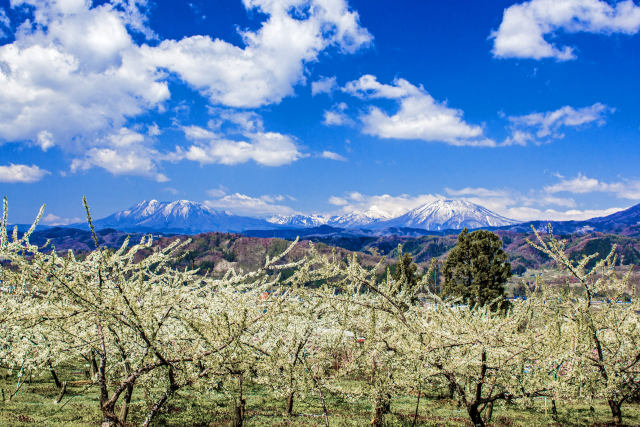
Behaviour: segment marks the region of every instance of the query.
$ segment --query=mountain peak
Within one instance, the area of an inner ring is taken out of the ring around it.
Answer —
[[[210,231],[233,232],[241,232],[248,229],[266,229],[273,228],[272,224],[260,219],[238,216],[212,210],[202,203],[186,200],[178,200],[170,202],[161,202],[154,199],[148,201],[143,201],[127,209],[113,214],[95,222],[97,228],[113,228],[128,231],[151,231],[185,233],[190,234]]]
[[[399,217],[386,221],[380,222],[377,226],[390,227],[396,227],[419,228],[429,230],[438,230],[472,228],[495,227],[509,225],[517,223],[516,221],[506,218],[481,206],[471,202],[463,200],[449,199],[440,199],[425,204],[414,209]]]

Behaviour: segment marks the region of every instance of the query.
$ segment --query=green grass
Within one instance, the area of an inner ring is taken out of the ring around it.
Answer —
[[[87,380],[73,380],[81,375],[67,370],[60,370],[61,379],[69,381],[67,393],[60,404],[54,404],[58,392],[48,373],[24,383],[17,395],[9,402],[8,398],[15,388],[15,377],[6,378],[0,373],[0,387],[4,390],[7,400],[0,402],[0,426],[44,425],[51,426],[84,426],[101,424],[101,415],[98,409],[98,392],[96,386],[87,386]],[[559,422],[555,423],[551,415],[551,401],[547,402],[548,413],[545,418],[543,397],[526,404],[498,404],[494,409],[491,426],[606,425],[610,420],[609,407],[603,402],[597,402],[593,415],[586,402],[558,402]],[[177,426],[215,426],[228,425],[231,420],[231,401],[228,396],[221,393],[209,392],[198,393],[193,390],[182,390],[168,402],[163,413],[156,420],[156,425]],[[320,401],[315,398],[296,401],[294,408],[295,416],[284,417],[285,399],[276,399],[263,388],[249,387],[245,394],[247,415],[246,424],[250,426],[305,426],[324,425]],[[458,408],[455,401],[424,396],[419,407],[418,426],[453,426],[470,425],[464,408]],[[331,426],[370,426],[371,408],[366,400],[353,402],[330,396],[327,400]],[[411,426],[416,403],[416,396],[405,396],[392,399],[391,412],[385,419],[388,426]],[[133,425],[141,424],[146,413],[142,392],[138,390],[133,397],[129,422]],[[623,420],[626,425],[640,425],[640,405],[628,404],[623,407]]]

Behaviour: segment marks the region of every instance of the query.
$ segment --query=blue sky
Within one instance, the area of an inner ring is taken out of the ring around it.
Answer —
[[[41,203],[47,203],[46,224],[66,224],[82,218],[81,196],[86,195],[97,218],[147,199],[202,201],[213,208],[265,218],[276,214],[359,212],[387,218],[441,197],[467,199],[514,219],[575,219],[607,214],[640,201],[640,103],[640,3],[632,1],[553,0],[471,2],[467,1],[275,0],[172,1],[158,0],[0,0],[0,194],[8,196],[11,222],[29,222]]]

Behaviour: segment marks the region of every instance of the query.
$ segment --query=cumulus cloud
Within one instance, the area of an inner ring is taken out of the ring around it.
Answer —
[[[26,165],[9,163],[9,165],[0,165],[0,182],[5,183],[32,183],[40,181],[44,176],[51,173],[35,165],[28,166]]]
[[[347,161],[347,159],[343,156],[337,153],[330,151],[326,150],[321,153],[320,157],[327,159],[339,161]]]
[[[352,119],[345,113],[348,108],[347,103],[341,102],[342,103],[335,104],[330,110],[326,110],[323,115],[323,124],[328,126],[339,125],[353,125],[354,123]]]
[[[597,192],[611,193],[617,197],[632,200],[640,200],[640,181],[634,180],[624,180],[616,182],[604,182],[597,179],[588,177],[582,174],[578,174],[575,178],[568,179],[564,178],[557,183],[545,187],[546,191],[552,194],[566,192],[566,193],[583,194]]]
[[[10,20],[6,13],[5,9],[0,7],[0,39],[6,37],[10,26]]]
[[[156,123],[154,123],[152,124],[147,126],[147,133],[150,137],[154,137],[159,135],[163,133],[162,132],[159,127]]]
[[[279,166],[291,163],[303,157],[292,137],[274,132],[265,132],[245,133],[243,140],[235,140],[222,137],[208,130],[193,126],[184,129],[186,137],[194,141],[194,144],[185,149],[177,147],[174,159],[185,159],[198,162],[202,164],[218,164],[233,165],[247,162],[252,160],[259,164],[267,166]]]
[[[606,216],[624,209],[623,207],[616,207],[604,209],[586,209],[582,210],[578,209],[561,210],[553,209],[537,209],[533,207],[513,207],[506,210],[507,214],[511,218],[522,221],[536,220],[565,221],[575,220],[575,221],[591,219],[592,218]]]
[[[505,9],[502,21],[497,31],[493,32],[490,37],[494,40],[493,53],[494,57],[513,58],[530,58],[534,59],[553,58],[561,61],[575,59],[574,47],[566,46],[558,46],[548,40],[561,31],[572,33],[582,32],[604,34],[620,33],[627,34],[636,34],[640,29],[640,7],[635,4],[633,0],[627,0],[616,2],[609,2],[602,0],[532,0],[511,6]]]
[[[335,196],[331,196],[328,200],[329,203],[336,206],[344,206],[348,204],[349,202],[344,198]]]
[[[163,73],[141,62],[136,46],[127,30],[127,21],[117,5],[109,3],[90,9],[84,1],[66,2],[49,2],[30,0],[13,2],[14,6],[29,4],[35,7],[33,21],[25,21],[16,34],[16,41],[0,47],[0,138],[10,141],[30,140],[47,149],[56,144],[67,150],[81,141],[89,142],[100,137],[102,132],[121,127],[128,119],[158,106],[170,96],[167,85],[162,79]]]
[[[226,131],[243,133],[244,132],[258,132],[264,131],[264,125],[262,117],[258,114],[252,111],[240,111],[224,109],[209,107],[209,113],[215,117],[208,122],[209,127],[218,131],[226,130]]]
[[[360,79],[347,83],[343,89],[346,92],[362,99],[392,99],[397,101],[399,108],[395,114],[389,114],[375,106],[370,106],[368,112],[360,117],[364,133],[382,138],[401,139],[417,139],[431,142],[435,141],[457,146],[496,146],[495,142],[485,137],[481,126],[468,124],[462,119],[463,111],[450,108],[444,103],[437,102],[433,97],[426,92],[422,86],[418,87],[403,79],[395,79],[392,85],[379,83],[374,75],[363,75]]]
[[[219,198],[225,196],[227,193],[227,188],[221,185],[217,188],[211,189],[207,191],[208,195],[215,198]]]
[[[205,205],[213,209],[228,211],[234,214],[239,215],[257,217],[267,217],[275,215],[290,215],[298,213],[290,207],[278,203],[285,200],[285,196],[279,195],[274,196],[266,195],[258,197],[254,197],[239,193],[224,195],[215,199],[205,201]]]
[[[109,136],[130,125],[130,121],[153,110],[164,111],[171,95],[168,80],[177,78],[197,91],[214,105],[225,107],[257,107],[278,102],[293,93],[296,85],[305,82],[305,66],[318,59],[320,53],[331,46],[347,54],[369,44],[373,38],[359,23],[358,14],[350,10],[345,0],[242,0],[246,9],[265,17],[257,29],[240,31],[243,44],[237,45],[207,36],[197,35],[178,40],[162,40],[149,28],[147,20],[147,0],[111,0],[96,6],[85,0],[48,1],[44,0],[12,0],[12,7],[28,6],[13,42],[0,46],[0,140],[15,142],[27,141],[47,150],[55,146],[72,153],[76,159],[71,169],[80,170],[99,165],[116,174],[135,173],[163,178],[156,171],[158,164],[148,158],[154,151],[149,143],[127,148],[112,145]],[[246,141],[222,141],[205,148],[205,156],[198,153],[196,147],[189,147],[190,156],[208,162],[237,163],[248,158],[270,165],[285,164],[300,157],[290,137],[263,131],[261,122],[252,121],[251,112],[235,113],[236,126],[253,135]],[[146,130],[149,137],[159,136],[160,129],[153,124]],[[8,19],[2,8],[0,25],[6,25]],[[138,34],[151,43],[145,43],[131,34]],[[228,147],[231,153],[220,153]]]
[[[240,32],[246,46],[240,47],[218,39],[214,40],[207,36],[191,36],[178,41],[166,40],[156,47],[142,46],[141,52],[146,61],[176,73],[183,80],[208,96],[212,103],[233,107],[255,107],[278,102],[284,97],[292,94],[294,85],[304,80],[304,64],[316,61],[320,52],[330,46],[336,46],[344,52],[353,52],[370,42],[372,38],[368,31],[360,26],[358,14],[349,10],[345,0],[326,1],[322,0],[290,0],[284,1],[262,0],[244,0],[245,8],[266,14],[268,18],[256,32],[246,31]],[[306,13],[304,19],[295,16],[304,9]]]
[[[81,157],[74,159],[71,164],[71,172],[85,171],[94,167],[100,167],[115,175],[136,175],[150,177],[159,182],[166,182],[170,180],[163,174],[158,172],[157,162],[163,158],[161,154],[146,143],[145,136],[126,128],[121,128],[118,132],[106,137],[100,147],[92,147]]]
[[[373,218],[388,219],[404,214],[408,211],[424,204],[430,202],[440,199],[442,196],[431,194],[412,196],[406,194],[402,194],[395,196],[387,194],[377,195],[367,195],[356,192],[352,192],[342,196],[331,196],[328,202],[336,206],[341,206],[340,213],[349,213],[353,212],[366,215]]]
[[[329,203],[337,207],[340,213],[356,212],[376,218],[387,219],[402,215],[410,210],[439,199],[451,198],[468,201],[485,207],[505,217],[520,221],[541,220],[582,220],[611,214],[622,209],[618,207],[603,209],[580,209],[576,201],[569,197],[558,197],[547,188],[530,190],[525,193],[510,188],[499,188],[495,189],[480,187],[468,187],[459,189],[445,188],[444,194],[432,193],[413,195],[404,194],[396,195],[385,194],[379,195],[368,195],[357,192],[353,192],[340,196],[333,196],[329,197]]]
[[[530,190],[526,194],[510,189],[493,189],[468,187],[460,190],[446,189],[446,193],[457,198],[481,205],[506,217],[519,221],[542,220],[583,220],[595,217],[608,215],[623,209],[619,207],[603,209],[578,209],[577,204],[572,198],[557,197],[546,188]]]
[[[323,93],[330,94],[337,88],[337,84],[336,77],[334,76],[332,77],[323,77],[316,81],[312,82],[311,86],[311,90],[312,96],[315,96]]]
[[[71,218],[63,218],[51,213],[49,213],[42,218],[42,223],[47,225],[56,226],[66,226],[70,224],[75,224],[83,222],[82,218],[75,217]]]
[[[564,137],[563,130],[569,128],[578,128],[590,124],[595,124],[602,127],[606,122],[606,116],[615,110],[601,103],[596,103],[590,106],[580,108],[576,108],[569,106],[565,106],[553,111],[532,113],[520,116],[512,116],[508,118],[512,125],[511,134],[505,142],[505,145],[525,145],[532,142],[535,143],[543,142],[550,139],[560,139]]]

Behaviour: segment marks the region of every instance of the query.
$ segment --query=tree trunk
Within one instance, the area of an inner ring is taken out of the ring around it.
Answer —
[[[486,423],[490,423],[492,418],[493,410],[493,402],[492,402],[488,404],[488,406],[487,413],[485,419],[486,419]]]
[[[90,370],[91,378],[95,380],[97,376],[98,372],[98,366],[96,361],[95,354],[94,350],[90,350]]]
[[[609,405],[611,410],[613,422],[615,425],[619,425],[622,423],[621,404],[618,402],[611,399],[607,401]]]
[[[454,383],[450,382],[449,381],[448,392],[448,398],[450,399],[454,399],[456,387]]]
[[[62,386],[61,382],[60,382],[58,377],[50,361],[48,364],[48,366],[49,370],[52,376],[57,389],[60,389]]]
[[[556,403],[555,399],[552,399],[552,414],[554,421],[558,422],[558,414],[557,410]]]
[[[374,426],[382,426],[383,424],[384,415],[390,412],[390,398],[389,394],[384,394],[383,396],[379,396],[376,400],[375,405],[373,417],[371,424]]]
[[[474,426],[475,427],[484,427],[485,425],[484,421],[482,418],[481,414],[478,409],[478,405],[468,405],[467,407],[467,411]]]
[[[241,427],[243,426],[244,418],[244,413],[245,409],[243,400],[240,400],[236,405],[234,409],[234,412],[233,427]]]
[[[293,408],[294,400],[294,391],[291,391],[288,396],[287,402],[286,415],[287,416],[291,416]]]
[[[414,415],[414,419],[412,425],[414,427],[416,426],[419,409],[419,407],[421,396],[421,383],[418,388],[418,393],[415,410]]]
[[[119,417],[122,423],[126,425],[126,419],[127,419],[130,406],[130,402],[132,397],[133,389],[133,385],[129,384],[126,389],[122,406],[120,411],[120,415]]]
[[[242,375],[238,376],[239,394],[238,399],[235,405],[234,412],[233,427],[242,427],[244,422],[245,408],[245,401],[243,397],[243,379]]]
[[[376,405],[371,423],[372,427],[381,427],[383,424],[383,416],[384,412],[382,406]]]
[[[57,404],[59,404],[62,400],[66,391],[67,385],[67,381],[63,382],[61,388],[60,386],[60,391],[58,396],[55,402]]]

